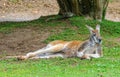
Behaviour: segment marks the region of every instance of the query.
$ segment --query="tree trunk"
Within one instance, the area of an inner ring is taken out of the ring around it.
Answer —
[[[82,16],[80,15],[85,16],[90,16],[92,18],[101,20],[103,17],[104,16],[105,16],[106,9],[108,4],[109,0],[57,0],[60,7],[60,12],[58,13],[63,15],[66,14],[67,15],[72,13],[78,16]]]
[[[93,0],[93,11],[94,9],[93,14],[93,18],[96,19],[100,19],[98,20],[102,19],[102,0]]]

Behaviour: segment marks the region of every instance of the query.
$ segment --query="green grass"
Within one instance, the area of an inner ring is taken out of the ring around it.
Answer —
[[[61,33],[56,34],[56,33],[48,37],[49,38],[44,41],[47,43],[54,40],[83,40],[87,39],[89,35],[89,31],[87,29],[84,25],[88,24],[89,25],[95,28],[96,23],[101,25],[101,34],[103,38],[103,49],[104,55],[102,58],[89,60],[81,60],[78,58],[73,58],[63,59],[59,58],[51,59],[30,60],[22,61],[18,61],[15,59],[1,60],[0,65],[0,77],[119,77],[120,75],[119,68],[120,70],[120,56],[119,58],[120,52],[120,44],[115,39],[120,37],[120,22],[113,22],[105,20],[103,22],[99,22],[94,20],[86,20],[85,18],[81,17],[72,17],[74,18],[70,18],[68,23],[66,24],[66,22],[62,21],[53,21],[45,23],[44,18],[42,19],[37,20],[29,22],[23,22],[15,23],[13,22],[1,23],[0,30],[0,32],[6,33],[10,33],[13,29],[17,28],[28,27],[26,26],[42,27],[46,27],[48,26],[53,27],[59,25],[67,26],[65,25],[71,25],[69,28],[65,28]],[[71,26],[76,27],[76,29],[73,29]]]

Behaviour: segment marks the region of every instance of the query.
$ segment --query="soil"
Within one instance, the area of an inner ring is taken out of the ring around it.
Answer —
[[[106,14],[106,19],[109,20],[117,22],[120,22],[120,0],[113,0],[113,1],[109,3]]]
[[[26,28],[20,28],[16,29],[13,31],[11,32],[13,33],[5,34],[1,33],[0,36],[0,51],[3,51],[1,52],[0,53],[0,54],[7,55],[15,55],[13,54],[18,55],[19,53],[19,55],[30,51],[34,51],[34,50],[39,48],[45,45],[46,44],[42,43],[50,34],[51,33],[47,31],[49,30],[43,30],[45,31],[39,30],[40,29],[36,27],[32,28],[34,27],[28,27]]]
[[[59,8],[56,0],[0,0],[0,21],[28,21],[40,18],[41,16],[45,16],[58,14],[59,10]]]
[[[57,34],[61,32],[67,28],[71,28],[70,27],[73,29],[77,29],[76,28],[75,26],[71,26],[69,23],[68,25],[64,26],[59,25],[50,27],[51,26],[47,26],[47,27],[43,25],[35,26],[34,27],[30,26],[22,28],[16,28],[9,33],[0,33],[0,58],[2,58],[6,56],[11,56],[24,55],[29,52],[31,52],[39,49],[47,45],[46,44],[45,42],[44,42],[47,38],[53,34]],[[64,22],[68,23],[67,19],[66,21],[65,19]]]

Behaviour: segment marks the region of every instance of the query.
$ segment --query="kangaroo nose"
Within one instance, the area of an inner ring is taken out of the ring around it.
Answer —
[[[101,40],[103,39],[99,39],[99,42],[103,41]]]

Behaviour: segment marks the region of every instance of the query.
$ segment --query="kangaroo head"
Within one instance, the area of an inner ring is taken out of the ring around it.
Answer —
[[[100,44],[102,40],[100,34],[100,25],[98,25],[97,24],[96,29],[94,29],[91,27],[86,25],[87,29],[88,28],[90,32],[90,41],[91,41],[95,43]]]

